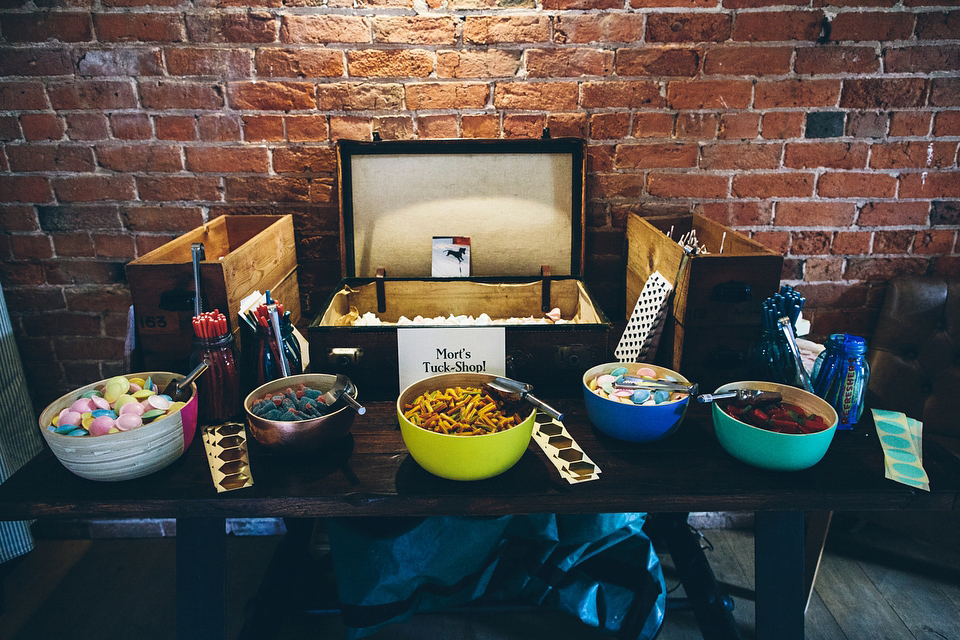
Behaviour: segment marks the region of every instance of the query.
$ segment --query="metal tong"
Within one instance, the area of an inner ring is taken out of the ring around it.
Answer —
[[[650,380],[634,376],[623,376],[620,381],[614,383],[614,388],[625,389],[635,389],[662,390],[682,392],[686,393],[692,396],[696,396],[698,392],[698,384],[695,383],[688,385],[676,382],[663,381],[659,380]]]
[[[812,383],[803,363],[796,341],[791,320],[785,316],[778,319],[779,326],[786,340],[789,349],[793,357],[797,378],[807,392],[814,393]]]
[[[276,304],[268,304],[268,311],[271,326],[277,346],[277,360],[283,377],[287,377],[291,375],[290,366],[284,351],[284,342],[281,333],[278,311]]]
[[[709,403],[717,400],[730,399],[737,404],[752,404],[755,406],[763,406],[777,403],[782,401],[782,396],[779,392],[766,391],[755,389],[736,389],[727,392],[712,394],[705,394],[697,396],[697,401],[701,403]]]
[[[536,397],[531,393],[533,386],[529,384],[508,378],[498,377],[485,385],[496,391],[506,395],[515,396],[522,400],[526,400],[549,415],[558,420],[563,420],[564,415],[557,410]]]

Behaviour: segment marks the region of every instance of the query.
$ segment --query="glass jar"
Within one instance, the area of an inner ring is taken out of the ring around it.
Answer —
[[[796,385],[796,377],[793,357],[779,332],[775,332],[764,328],[761,332],[759,339],[752,345],[749,356],[749,368],[753,379],[792,385]]]
[[[820,370],[825,367],[829,369],[835,366],[838,355],[841,349],[844,334],[831,334],[826,341],[824,350],[816,357],[811,374],[811,378],[814,382],[814,392],[821,397],[823,397],[818,389],[817,384]]]
[[[866,391],[869,380],[870,370],[865,356],[867,349],[866,341],[862,337],[848,334],[832,334],[824,351],[817,359],[821,358],[819,367],[815,367],[814,392],[833,406],[838,415],[838,429],[849,430],[860,420],[864,409]]]
[[[213,423],[226,421],[239,415],[242,410],[239,381],[236,363],[237,355],[232,334],[228,332],[221,336],[213,338],[194,337],[193,342],[193,351],[190,362],[191,369],[204,360],[208,361],[209,369],[197,379],[198,391],[198,413],[201,421]]]

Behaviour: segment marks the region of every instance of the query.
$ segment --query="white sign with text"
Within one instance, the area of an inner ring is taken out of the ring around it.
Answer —
[[[505,375],[505,327],[397,327],[400,391],[421,379],[439,374],[464,372],[487,373],[499,376]]]

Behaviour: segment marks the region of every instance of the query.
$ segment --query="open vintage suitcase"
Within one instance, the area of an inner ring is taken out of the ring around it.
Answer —
[[[338,150],[341,229],[342,282],[308,330],[312,369],[318,371],[348,374],[367,399],[393,399],[398,393],[397,321],[401,318],[487,315],[494,319],[541,317],[554,308],[560,308],[563,324],[506,324],[507,375],[533,384],[538,394],[576,395],[583,370],[607,360],[610,323],[583,285],[585,204],[583,142],[575,139],[530,140],[339,141]],[[470,238],[472,275],[464,278],[431,278],[431,248],[434,235]],[[379,326],[354,326],[352,320],[369,312],[385,323]]]

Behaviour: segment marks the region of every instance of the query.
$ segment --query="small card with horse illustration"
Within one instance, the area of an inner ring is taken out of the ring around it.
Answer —
[[[442,237],[434,236],[432,244],[432,277],[467,277],[471,275],[470,268],[470,237]]]

